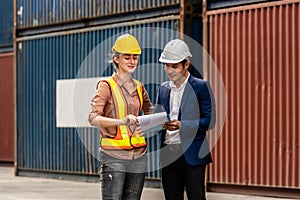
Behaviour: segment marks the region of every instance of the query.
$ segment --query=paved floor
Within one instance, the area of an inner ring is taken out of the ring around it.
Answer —
[[[93,200],[100,199],[99,190],[99,183],[91,183],[71,181],[59,180],[48,179],[40,178],[22,177],[18,177],[14,176],[13,169],[12,167],[0,167],[0,200],[66,200],[70,199],[75,200]],[[244,195],[240,195],[217,193],[207,193],[207,200],[289,200],[287,199],[271,198],[254,196]],[[163,193],[162,189],[157,189],[149,188],[145,187],[142,196],[142,200],[163,200]]]

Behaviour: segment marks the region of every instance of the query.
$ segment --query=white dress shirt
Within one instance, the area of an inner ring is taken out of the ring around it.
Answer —
[[[171,120],[176,119],[178,119],[179,111],[184,90],[186,86],[190,74],[189,73],[187,77],[185,80],[180,86],[181,87],[177,88],[173,81],[168,82],[171,89],[170,98],[170,116]],[[177,130],[171,131],[167,130],[164,144],[180,144],[181,142],[179,134],[179,130]]]

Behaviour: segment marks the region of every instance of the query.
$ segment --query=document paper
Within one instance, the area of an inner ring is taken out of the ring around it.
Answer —
[[[162,124],[163,124],[167,121],[170,121],[168,116],[166,112],[159,112],[161,113],[156,113],[147,115],[139,116],[137,117],[140,127],[143,132],[155,131],[163,129]]]

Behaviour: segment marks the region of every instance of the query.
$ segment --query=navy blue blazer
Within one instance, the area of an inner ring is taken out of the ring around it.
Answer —
[[[181,123],[180,134],[181,142],[184,153],[185,158],[188,163],[193,166],[199,165],[203,165],[212,162],[209,145],[206,136],[206,131],[214,127],[215,123],[215,115],[214,98],[209,85],[207,81],[196,78],[190,75],[183,94],[179,111],[178,119]],[[157,97],[156,102],[156,112],[165,111],[169,114],[170,112],[170,91],[169,81],[168,81],[161,84],[159,88]],[[163,149],[164,145],[166,130],[161,130],[161,146]]]

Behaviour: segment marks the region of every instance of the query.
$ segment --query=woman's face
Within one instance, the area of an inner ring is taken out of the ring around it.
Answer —
[[[121,54],[117,57],[114,57],[114,61],[118,64],[118,73],[122,74],[125,73],[130,73],[130,74],[134,72],[137,66],[138,62],[139,56],[135,54]]]

